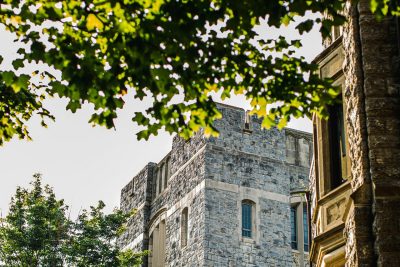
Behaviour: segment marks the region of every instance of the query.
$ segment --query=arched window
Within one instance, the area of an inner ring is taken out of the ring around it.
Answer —
[[[188,207],[184,208],[181,214],[181,246],[182,248],[187,246],[188,236]]]
[[[149,250],[152,252],[148,256],[148,267],[158,267],[165,266],[165,259],[166,229],[166,214],[165,210],[159,212],[159,215],[156,215],[155,219],[150,220],[152,221],[149,232]]]
[[[249,200],[243,200],[241,204],[242,230],[242,237],[251,238],[253,238],[255,233],[255,203]]]

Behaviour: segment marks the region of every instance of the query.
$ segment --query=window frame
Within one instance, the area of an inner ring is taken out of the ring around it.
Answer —
[[[351,174],[351,164],[349,154],[349,149],[348,134],[345,121],[346,117],[346,108],[342,93],[337,96],[343,99],[341,103],[336,105],[336,107],[341,107],[343,121],[341,126],[343,131],[341,135],[343,139],[335,135],[335,139],[340,143],[336,144],[338,151],[335,151],[332,148],[334,140],[333,139],[334,131],[332,121],[332,116],[327,120],[316,118],[316,132],[313,133],[317,136],[313,139],[319,142],[316,144],[315,163],[316,168],[315,170],[318,189],[318,199],[339,188],[348,181],[350,180]],[[345,156],[334,162],[334,157],[338,157],[333,153],[340,151],[342,154],[342,148],[343,144],[345,148]],[[334,85],[339,86],[343,88],[344,79],[342,76]],[[340,123],[336,119],[336,124]],[[341,177],[337,177],[339,173]]]
[[[253,200],[247,199],[243,199],[240,204],[240,235],[242,239],[242,241],[255,241],[257,236],[256,229],[256,224],[257,220],[256,215],[256,204]],[[243,211],[243,207],[246,206],[250,207],[250,229],[248,228],[244,229],[243,222],[244,216]],[[250,232],[250,236],[247,236],[242,233],[244,233],[243,231],[245,230]]]
[[[310,246],[309,237],[309,229],[308,224],[310,223],[308,215],[307,204],[305,197],[305,195],[295,193],[291,194],[290,203],[289,217],[290,221],[290,246],[292,250],[298,253],[303,253],[308,254]],[[294,243],[293,236],[293,229],[295,232],[295,241]],[[295,244],[295,246],[292,245]]]

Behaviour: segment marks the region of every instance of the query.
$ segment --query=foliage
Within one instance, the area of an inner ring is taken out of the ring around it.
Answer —
[[[28,130],[26,124],[29,119],[35,114],[37,114],[42,118],[41,123],[43,127],[48,127],[44,118],[54,120],[54,118],[47,109],[44,108],[41,101],[51,94],[43,94],[45,93],[38,94],[37,89],[33,89],[33,84],[28,89],[29,76],[25,75],[17,76],[12,72],[4,72],[0,74],[3,82],[0,81],[0,146],[5,142],[11,140],[14,135],[30,139]]]
[[[0,22],[17,35],[18,40],[28,45],[18,51],[22,57],[14,61],[15,70],[23,67],[26,62],[43,62],[62,72],[62,80],[57,80],[49,72],[37,73],[51,79],[42,98],[32,87],[30,80],[22,75],[10,78],[11,73],[5,72],[0,73],[5,86],[14,90],[10,101],[16,101],[16,112],[23,116],[27,107],[18,105],[21,95],[16,95],[21,91],[29,95],[35,104],[28,107],[28,116],[35,111],[42,112],[42,99],[56,95],[69,98],[68,109],[74,112],[86,102],[93,103],[96,111],[90,119],[91,123],[113,128],[118,109],[124,107],[123,95],[133,89],[135,98],[153,97],[153,105],[144,113],[135,113],[133,120],[146,128],[137,134],[139,139],[155,134],[163,127],[169,132],[177,132],[186,139],[203,126],[207,134],[217,134],[211,122],[221,116],[210,96],[210,92],[217,92],[223,99],[234,93],[245,95],[251,102],[252,112],[263,118],[263,127],[277,125],[282,128],[291,117],[309,116],[313,111],[320,115],[326,115],[325,104],[331,104],[337,93],[330,80],[321,80],[315,72],[316,66],[293,54],[302,45],[300,40],[289,40],[282,36],[275,38],[265,36],[259,37],[252,29],[264,17],[269,26],[278,27],[294,23],[295,16],[304,17],[307,11],[323,15],[297,22],[296,30],[301,34],[319,25],[322,36],[327,37],[332,26],[344,24],[345,19],[340,13],[346,0],[298,0],[294,1],[278,0],[261,1],[219,0],[186,0],[182,1],[162,0],[94,0],[89,2],[81,0],[5,0],[1,7]],[[388,14],[399,14],[399,2],[394,0],[370,0],[371,8],[378,18]],[[4,126],[16,130],[0,135],[0,140],[8,140],[10,135],[28,136],[24,123],[3,121]],[[279,103],[277,107],[266,109],[271,103]]]
[[[35,175],[32,184],[33,188],[31,191],[18,187],[15,195],[12,199],[9,213],[1,223],[0,230],[0,259],[8,266],[60,266],[63,261],[62,250],[71,225],[65,215],[67,208],[62,200],[57,200],[51,188],[46,185],[43,189],[38,175]]]
[[[116,245],[116,240],[128,218],[133,214],[126,214],[121,211],[117,210],[110,214],[104,214],[104,203],[100,201],[97,207],[91,207],[90,212],[84,210],[75,222],[70,220],[66,214],[68,209],[63,200],[57,200],[51,187],[47,185],[42,187],[40,175],[36,174],[32,183],[32,191],[18,187],[16,193],[11,202],[9,214],[0,220],[0,261],[9,267],[18,266],[97,266],[137,266],[141,264],[141,259],[147,252],[135,253],[130,250],[123,251]]]
[[[130,215],[118,210],[111,214],[107,215],[103,212],[105,205],[101,200],[96,207],[91,207],[90,212],[85,210],[80,214],[77,221],[74,226],[74,230],[71,236],[70,245],[69,257],[68,261],[72,263],[74,266],[81,267],[94,266],[98,267],[105,266],[138,266],[141,262],[141,258],[147,254],[147,252],[138,253],[134,253],[130,250],[125,251],[121,251],[115,242],[116,239],[123,229],[121,226],[126,222]]]

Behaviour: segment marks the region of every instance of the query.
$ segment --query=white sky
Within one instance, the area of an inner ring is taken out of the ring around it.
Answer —
[[[70,207],[73,217],[80,209],[95,205],[100,198],[107,204],[108,210],[119,206],[120,189],[149,162],[158,162],[171,148],[172,137],[166,133],[162,133],[155,137],[151,137],[148,141],[137,141],[135,134],[139,128],[132,123],[131,118],[135,111],[144,111],[149,103],[128,99],[125,108],[119,114],[115,131],[99,127],[92,127],[88,122],[91,112],[91,107],[87,106],[74,114],[65,110],[67,101],[62,99],[52,99],[46,102],[46,106],[57,118],[55,123],[50,122],[48,129],[40,127],[38,121],[34,120],[30,123],[30,131],[33,138],[31,142],[15,139],[0,148],[0,211],[3,215],[7,212],[10,200],[17,186],[27,187],[35,172],[43,173],[43,180],[52,186],[58,198],[63,198]],[[309,34],[302,36],[303,42],[303,48],[298,52],[308,60],[312,60],[322,49],[320,34],[316,29]],[[15,57],[18,46],[12,42],[12,36],[0,26],[0,55],[6,58],[0,68],[8,68],[7,58]],[[277,31],[260,27],[257,31],[261,34],[277,35],[277,33],[295,38],[299,38],[292,28]],[[311,124],[308,118],[289,122],[289,127],[311,132]],[[249,104],[241,97],[234,97],[224,103],[247,108]]]

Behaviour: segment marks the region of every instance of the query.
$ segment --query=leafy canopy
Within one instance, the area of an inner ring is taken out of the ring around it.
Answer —
[[[322,36],[327,37],[332,26],[344,24],[345,19],[340,13],[346,0],[262,0],[245,1],[239,0],[97,0],[91,1],[75,0],[5,0],[1,6],[0,22],[27,45],[18,51],[21,57],[12,63],[16,71],[28,62],[43,62],[62,72],[62,79],[58,80],[48,72],[38,70],[33,73],[51,79],[48,84],[34,84],[28,75],[17,75],[11,71],[1,71],[2,88],[0,95],[9,104],[0,103],[0,144],[15,135],[22,138],[30,136],[24,124],[33,113],[39,113],[44,119],[53,117],[42,106],[42,100],[56,95],[70,99],[66,108],[74,112],[86,102],[94,104],[95,111],[89,122],[112,128],[117,114],[117,110],[124,107],[123,96],[133,90],[135,98],[142,99],[147,96],[153,99],[153,105],[143,113],[135,113],[132,120],[145,128],[137,134],[139,139],[155,135],[162,128],[171,133],[176,132],[187,138],[201,127],[205,127],[207,133],[216,134],[211,122],[221,116],[210,96],[211,92],[217,92],[223,99],[234,93],[244,95],[251,101],[252,113],[264,118],[263,127],[277,125],[282,128],[291,117],[309,116],[313,112],[326,116],[325,104],[331,104],[337,93],[330,80],[321,80],[316,73],[314,64],[305,62],[304,58],[294,56],[294,51],[302,45],[301,40],[289,40],[282,36],[275,38],[267,36],[258,37],[253,28],[264,17],[269,26],[278,27],[294,23],[295,16],[304,17],[307,11],[323,15],[297,22],[296,30],[301,34],[319,25]],[[399,14],[399,1],[381,0],[371,0],[371,9],[378,18],[388,14]],[[279,103],[275,108],[267,109],[268,104]]]
[[[117,245],[115,241],[123,229],[124,225],[132,214],[126,214],[121,211],[117,210],[110,214],[104,214],[104,203],[100,201],[97,207],[91,207],[90,211],[84,210],[76,221],[71,221],[67,214],[68,209],[63,200],[57,200],[51,187],[47,185],[43,187],[41,183],[40,175],[35,174],[31,190],[18,187],[10,205],[9,214],[4,218],[0,218],[0,261],[9,267],[26,266],[47,266],[51,267],[62,266],[97,266],[118,266],[122,267],[137,266],[141,264],[141,259],[147,252],[135,253],[130,250],[123,251]]]

